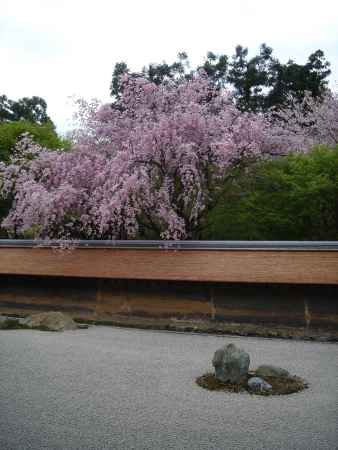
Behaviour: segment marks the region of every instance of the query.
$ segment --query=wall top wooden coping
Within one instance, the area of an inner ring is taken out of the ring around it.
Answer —
[[[50,248],[41,248],[36,246],[31,248],[15,247],[0,247],[0,274],[66,277],[76,277],[121,279],[178,280],[212,282],[265,283],[320,284],[338,284],[338,251],[294,250],[285,250],[281,251],[272,249],[255,251],[251,249],[238,251],[233,249],[195,251],[197,249],[180,251],[173,249],[159,251],[158,249],[108,248],[76,248],[70,251],[56,251]]]
[[[175,241],[153,240],[81,240],[77,241],[70,241],[72,247],[77,248],[94,248],[117,249],[127,249],[186,250],[259,250],[266,251],[270,250],[287,251],[291,250],[296,251],[338,251],[338,241]],[[32,248],[37,247],[50,248],[60,246],[60,241],[46,240],[38,240],[0,239],[0,248]]]

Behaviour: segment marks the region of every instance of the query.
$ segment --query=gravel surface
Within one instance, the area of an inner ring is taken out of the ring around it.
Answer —
[[[92,327],[87,330],[80,330],[55,333],[25,330],[0,331],[0,450],[29,450],[58,449],[62,450],[145,449],[211,450],[215,449],[276,450],[280,449],[329,450],[338,449],[337,421],[338,417],[337,377],[338,345],[334,344],[252,338],[218,336],[135,330],[105,327]],[[212,369],[211,362],[214,350],[231,341],[249,352],[251,359],[250,369],[264,363],[278,365],[310,381],[310,388],[302,392],[282,397],[262,397],[245,394],[227,394],[207,391],[196,385],[194,378]]]

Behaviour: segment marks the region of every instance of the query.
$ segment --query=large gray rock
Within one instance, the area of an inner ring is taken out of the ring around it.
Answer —
[[[215,376],[219,381],[224,382],[239,383],[244,380],[248,373],[249,366],[250,360],[249,354],[242,350],[238,348],[233,344],[230,344],[226,346],[217,350],[214,355],[212,363],[215,369]]]
[[[290,376],[289,372],[286,370],[282,368],[276,366],[270,365],[262,365],[258,367],[259,368],[255,371],[255,375],[259,377],[277,377],[286,378]]]
[[[268,392],[272,390],[272,386],[263,379],[259,377],[253,377],[248,380],[248,386],[251,391],[256,392]]]
[[[22,320],[21,323],[31,328],[38,328],[43,329],[49,331],[55,331],[72,330],[77,329],[77,326],[73,319],[67,315],[60,312],[44,312],[42,313],[34,314]]]

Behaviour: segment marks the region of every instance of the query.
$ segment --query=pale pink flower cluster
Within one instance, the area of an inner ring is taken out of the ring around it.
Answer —
[[[310,92],[306,92],[303,101],[298,102],[290,96],[288,106],[282,109],[277,110],[275,109],[270,112],[269,118],[273,126],[271,128],[271,138],[278,143],[278,138],[283,146],[284,144],[286,151],[293,145],[293,151],[306,151],[312,148],[313,146],[324,145],[332,147],[336,146],[338,142],[338,94],[328,91],[322,98],[317,100],[312,97]]]
[[[240,112],[235,106],[229,93],[213,90],[203,74],[178,85],[170,83],[158,86],[140,78],[123,78],[124,88],[122,98],[112,106],[80,102],[80,126],[74,135],[74,147],[68,153],[46,150],[29,141],[27,135],[20,141],[10,164],[0,166],[0,191],[2,195],[13,198],[13,206],[3,225],[16,237],[32,231],[39,238],[106,239],[121,239],[134,238],[149,230],[164,239],[187,239],[196,238],[206,214],[213,205],[220,191],[220,186],[234,166],[256,158],[282,154],[295,150],[305,151],[316,143],[328,144],[337,143],[337,110],[333,111],[330,125],[324,123],[324,117],[331,114],[332,104],[337,105],[337,98],[327,99],[320,105],[312,101],[311,125],[304,130],[299,124],[300,117],[297,109],[282,110],[279,117]]]

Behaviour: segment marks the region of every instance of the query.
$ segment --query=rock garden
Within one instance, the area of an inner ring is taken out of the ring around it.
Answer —
[[[238,393],[247,392],[251,394],[270,396],[268,395],[280,395],[291,394],[307,388],[309,384],[304,380],[296,375],[292,375],[285,369],[271,365],[260,365],[256,370],[250,370],[250,357],[248,353],[232,344],[228,345],[216,350],[212,360],[212,364],[214,368],[214,373],[208,373],[201,376],[196,379],[196,383],[203,388],[213,391],[218,391]]]
[[[272,395],[281,395],[294,393],[302,390],[308,387],[308,383],[301,378],[295,375],[291,375],[286,369],[271,365],[260,365],[256,370],[250,370],[250,357],[248,353],[231,343],[217,350],[214,355],[212,360],[212,364],[214,368],[214,373],[207,373],[197,378],[196,383],[203,388],[213,391],[233,392],[234,393],[248,392],[251,394],[263,395],[267,396]],[[57,331],[74,330],[80,328],[88,328],[88,325],[75,323],[71,317],[60,312],[43,312],[45,313],[34,314],[25,318],[19,318],[0,316],[0,329],[34,329],[46,331]]]

